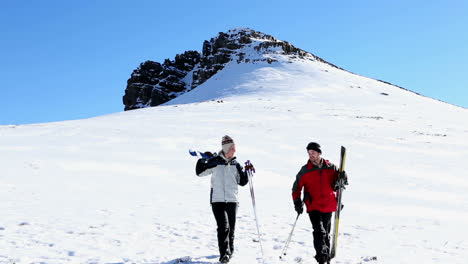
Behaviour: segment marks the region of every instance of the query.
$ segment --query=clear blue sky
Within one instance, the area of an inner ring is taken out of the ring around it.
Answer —
[[[46,122],[84,118],[123,111],[122,97],[130,74],[140,63],[149,60],[161,62],[187,50],[201,50],[203,41],[234,27],[248,27],[277,37],[354,73],[390,82],[430,97],[468,108],[468,1],[464,0],[401,0],[383,1],[367,0],[345,1],[279,1],[275,0],[259,1],[246,0],[228,1],[158,0],[100,1],[2,0],[0,6],[0,82],[1,96],[0,125]]]

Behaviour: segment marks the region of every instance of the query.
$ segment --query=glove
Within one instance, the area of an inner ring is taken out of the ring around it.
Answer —
[[[333,185],[333,189],[335,192],[339,190],[340,186],[338,179],[337,181],[334,181]]]
[[[212,157],[214,157],[214,154],[211,152],[208,151],[204,152],[205,155],[211,158]]]
[[[250,163],[244,167],[245,171],[249,171],[250,170],[255,173],[255,169],[252,163]]]
[[[297,200],[295,200],[294,203],[295,207],[295,211],[299,214],[302,214],[303,212],[303,204],[301,200],[299,199]]]
[[[295,206],[295,210],[298,214],[302,214],[303,212],[303,206],[301,205],[297,206]]]
[[[344,172],[340,172],[339,177],[341,179],[343,179],[343,183],[344,185],[348,185],[348,177],[346,173],[346,171],[342,171]]]
[[[244,186],[248,183],[248,178],[247,171],[244,172],[241,165],[238,163],[236,163],[236,167],[239,175],[240,177],[239,185]]]
[[[345,171],[338,173],[338,178],[333,184],[333,188],[336,192],[340,187],[340,180],[342,180],[342,185],[343,189],[345,189],[344,185],[348,185],[348,180],[347,175]]]

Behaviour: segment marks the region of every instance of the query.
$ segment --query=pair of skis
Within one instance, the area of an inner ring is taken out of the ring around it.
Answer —
[[[337,209],[335,213],[334,229],[333,230],[332,242],[330,252],[329,259],[333,259],[336,255],[338,239],[338,231],[340,218],[340,214],[342,207],[342,194],[345,187],[345,178],[341,177],[344,171],[345,160],[346,156],[346,149],[342,145],[341,150],[340,160],[339,173],[339,177],[337,183],[338,187],[337,194]]]
[[[202,153],[204,152],[197,151],[190,149],[189,148],[189,153],[192,157],[193,156],[200,158],[208,159],[217,155],[216,154],[216,152],[214,152],[215,154],[211,155],[206,152]]]
[[[339,177],[337,183],[338,190],[336,191],[337,195],[337,209],[335,213],[335,218],[333,231],[332,236],[332,241],[329,257],[330,260],[336,256],[338,239],[338,231],[340,218],[340,214],[342,207],[342,195],[345,185],[345,181],[344,177]],[[286,254],[287,249],[292,237],[296,224],[300,214],[298,214],[292,228],[292,230],[289,235],[284,247],[279,258],[282,259]],[[341,176],[344,171],[345,160],[346,156],[346,148],[341,145],[340,163],[339,170],[339,176]]]

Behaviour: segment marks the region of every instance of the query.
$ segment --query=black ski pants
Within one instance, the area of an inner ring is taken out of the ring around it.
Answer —
[[[313,227],[314,249],[315,247],[316,254],[315,259],[320,263],[328,260],[330,248],[330,237],[331,219],[332,213],[323,213],[319,211],[310,211],[308,214]]]
[[[213,213],[216,220],[217,226],[217,233],[218,243],[220,258],[226,255],[232,255],[234,251],[234,234],[235,230],[236,216],[238,205],[237,203],[220,203],[216,202],[211,204]]]

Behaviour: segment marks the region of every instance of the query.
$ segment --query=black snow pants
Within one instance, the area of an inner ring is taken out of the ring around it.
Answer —
[[[220,203],[216,202],[211,204],[213,213],[216,220],[217,226],[217,233],[218,243],[220,258],[226,255],[232,255],[234,251],[234,234],[235,230],[236,216],[238,205],[237,203]]]
[[[331,225],[331,219],[332,213],[323,213],[319,211],[310,211],[308,214],[313,227],[314,249],[315,247],[316,254],[315,258],[319,263],[328,261],[330,248],[330,237],[329,237]]]

